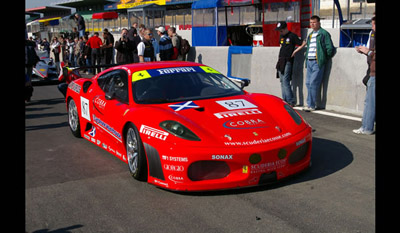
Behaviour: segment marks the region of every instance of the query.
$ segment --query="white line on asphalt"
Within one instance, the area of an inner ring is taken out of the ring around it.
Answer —
[[[312,111],[312,113],[321,114],[321,115],[325,115],[347,119],[361,122],[362,120],[363,119],[359,117],[355,117],[341,114],[336,113],[328,112],[321,110],[314,110],[316,111]],[[294,109],[298,110],[302,110],[304,108],[302,107],[294,107]]]

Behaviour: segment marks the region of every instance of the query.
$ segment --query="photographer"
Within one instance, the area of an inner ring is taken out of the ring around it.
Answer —
[[[135,44],[131,41],[129,39],[127,33],[128,35],[128,31],[125,27],[124,29],[122,29],[121,37],[115,44],[115,48],[117,51],[117,55],[116,60],[118,64],[129,63],[133,63],[133,51],[134,49],[133,44]]]

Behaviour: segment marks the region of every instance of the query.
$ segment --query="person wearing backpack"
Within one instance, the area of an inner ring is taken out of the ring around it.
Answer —
[[[310,25],[313,30],[307,37],[307,49],[305,57],[305,63],[307,70],[306,82],[307,92],[308,90],[307,99],[307,105],[302,109],[307,112],[316,110],[316,105],[317,93],[320,89],[320,86],[323,78],[326,62],[330,59],[335,55],[336,50],[332,43],[331,36],[325,29],[321,28],[320,23],[320,16],[313,15],[310,19]]]
[[[173,47],[173,54],[171,58],[171,60],[182,60],[182,56],[180,54],[180,39],[176,32],[176,28],[174,27],[169,27],[167,31],[168,31],[168,35],[171,39]]]
[[[191,47],[188,41],[180,36],[181,35],[176,34],[176,30],[174,27],[170,27],[168,30],[168,36],[172,38],[172,42],[174,46],[174,54],[177,49],[178,55],[178,56],[177,60],[184,61],[186,61],[186,56],[189,52]],[[174,40],[175,36],[172,36],[175,34],[177,39],[176,42],[176,46],[174,44]],[[176,47],[176,50],[175,49]]]

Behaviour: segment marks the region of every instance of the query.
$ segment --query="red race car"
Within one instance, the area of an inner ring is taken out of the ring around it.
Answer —
[[[241,87],[215,69],[202,64],[187,62],[155,62],[121,65],[110,68],[89,79],[83,78],[72,81],[68,86],[66,98],[70,129],[76,137],[82,137],[115,155],[127,164],[131,175],[136,178],[166,189],[185,191],[216,190],[260,185],[270,183],[300,172],[310,166],[312,137],[311,128],[294,109],[281,99],[272,95],[249,93],[242,89],[250,83],[249,79],[240,79]]]

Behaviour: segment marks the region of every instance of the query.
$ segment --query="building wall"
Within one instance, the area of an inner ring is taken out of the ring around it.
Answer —
[[[366,75],[367,65],[365,55],[359,54],[352,48],[337,48],[337,53],[327,66],[321,90],[321,100],[318,105],[327,109],[361,116],[363,111],[366,88],[362,83],[362,78]],[[266,93],[281,97],[281,92],[280,81],[276,77],[276,71],[275,67],[278,57],[279,47],[253,47],[252,54],[236,55],[232,60],[232,75],[251,79],[251,84],[245,90],[252,92]],[[198,62],[212,67],[226,75],[228,72],[228,51],[229,47],[192,47],[187,60]],[[307,89],[305,85],[306,70],[304,64],[304,51],[296,54],[292,78],[297,104],[302,105],[306,104],[307,93]]]

